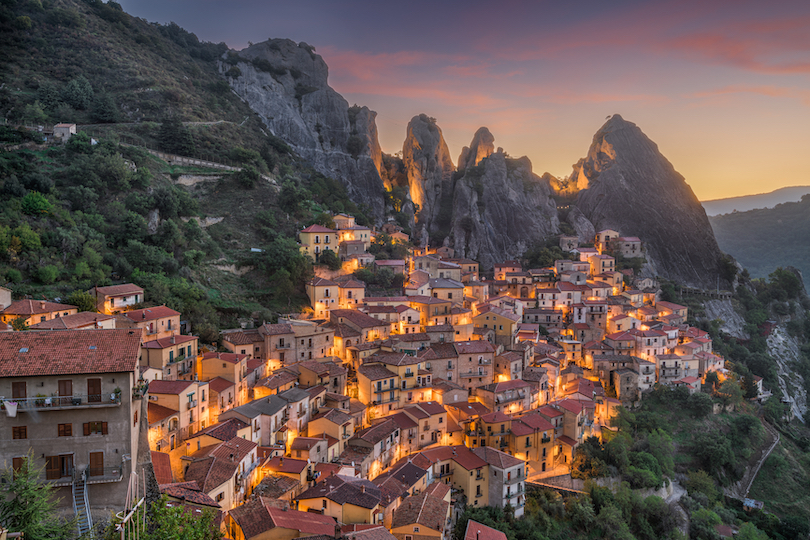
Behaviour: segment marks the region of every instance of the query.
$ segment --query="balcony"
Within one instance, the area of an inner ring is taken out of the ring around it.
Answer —
[[[86,394],[74,394],[71,396],[59,396],[23,398],[14,398],[6,401],[12,401],[18,404],[18,412],[27,412],[47,410],[70,410],[92,408],[117,407],[121,405],[121,393],[113,393],[94,394],[90,395]]]
[[[479,359],[478,361],[478,365],[491,365],[492,361],[491,359]]]
[[[513,485],[520,482],[525,480],[525,476],[521,475],[513,475],[512,477],[507,479],[504,483],[506,485]]]
[[[405,378],[410,378],[414,377],[414,373],[412,372],[406,372],[404,375]]]
[[[466,372],[462,372],[459,376],[464,378],[483,377],[488,375],[486,371],[479,372],[473,371],[468,371]]]
[[[117,482],[121,481],[123,477],[123,466],[118,466],[114,467],[99,467],[97,468],[87,467],[87,473],[86,484],[95,484]]]
[[[188,409],[196,408],[198,403],[198,402],[195,398],[194,400],[190,400],[188,403]]]
[[[551,438],[549,437],[545,437],[541,438],[541,444],[546,444],[551,442]]]
[[[439,479],[440,478],[441,478],[449,476],[453,474],[453,469],[448,469],[444,471],[446,472],[441,472],[437,475]]]
[[[291,347],[291,343],[278,343],[272,347],[276,350],[289,350]]]

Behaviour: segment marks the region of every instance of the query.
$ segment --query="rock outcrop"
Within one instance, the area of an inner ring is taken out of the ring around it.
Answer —
[[[475,138],[465,159],[469,166],[455,183],[452,207],[451,237],[456,257],[466,257],[478,260],[484,268],[491,268],[495,263],[519,257],[532,245],[559,233],[559,223],[555,200],[551,198],[552,190],[547,179],[540,178],[532,172],[532,165],[528,158],[510,159],[502,152],[491,153],[493,139],[486,128],[482,128],[475,135],[483,144],[476,144]],[[481,148],[488,157],[481,158],[476,166],[469,165],[481,154]]]
[[[705,212],[689,186],[668,160],[659,151],[657,145],[644,135],[636,125],[614,115],[595,135],[587,157],[576,165],[571,178],[576,178],[579,186],[587,180],[587,188],[578,193],[576,205],[597,230],[614,229],[626,236],[637,236],[643,241],[650,268],[661,276],[697,287],[715,287],[718,277],[720,251]]]
[[[228,57],[236,60],[235,65],[226,61],[221,62],[220,69],[234,91],[256,111],[273,134],[283,139],[303,158],[309,161],[322,174],[338,179],[347,187],[348,194],[353,201],[368,205],[377,221],[382,221],[384,210],[383,182],[380,175],[382,157],[375,120],[376,113],[365,107],[349,107],[348,102],[327,84],[328,72],[327,65],[311,46],[284,39],[274,39],[253,45]]]
[[[463,147],[458,160],[458,169],[463,171],[471,167],[477,166],[482,160],[494,153],[494,137],[486,127],[482,127],[477,130],[469,147]]]
[[[441,131],[432,118],[423,114],[413,117],[408,126],[404,143],[402,158],[407,178],[411,201],[419,206],[419,226],[429,232],[433,228],[439,213],[442,199],[452,200],[454,166]]]

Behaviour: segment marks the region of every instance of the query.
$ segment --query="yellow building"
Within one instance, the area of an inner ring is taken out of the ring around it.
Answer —
[[[381,523],[383,519],[383,512],[380,506],[381,492],[379,488],[369,480],[339,475],[333,475],[319,482],[298,496],[298,509],[302,511],[317,512],[321,514],[335,518],[338,522],[345,524]]]
[[[340,296],[338,284],[323,278],[316,277],[306,284],[306,291],[310,300],[310,304],[315,313],[315,318],[323,318],[328,317],[329,310],[337,308]]]
[[[325,251],[332,251],[336,256],[339,248],[339,239],[338,232],[334,230],[315,224],[304,229],[299,233],[300,249],[301,253],[310,257],[313,261],[318,262],[321,254]]]

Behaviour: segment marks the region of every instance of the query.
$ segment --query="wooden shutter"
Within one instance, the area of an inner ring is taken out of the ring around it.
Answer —
[[[89,436],[90,434],[90,425],[89,423],[85,423],[84,422],[83,427],[84,436]]]
[[[12,397],[15,398],[23,399],[27,397],[26,382],[22,381],[23,382],[12,382]]]
[[[97,378],[87,379],[87,384],[88,402],[98,402],[102,401],[101,388],[101,379]]]
[[[12,465],[13,469],[15,472],[21,470],[23,466],[24,458],[20,457],[14,457],[12,460]]]
[[[102,435],[107,435],[108,433],[108,426],[107,422],[102,422]]]
[[[88,476],[99,476],[103,475],[104,461],[104,456],[103,452],[92,452],[89,454],[90,460],[88,471]]]
[[[60,461],[59,456],[46,456],[46,479],[59,479],[61,475]]]

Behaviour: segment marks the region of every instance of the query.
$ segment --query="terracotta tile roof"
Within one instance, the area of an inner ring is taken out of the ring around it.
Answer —
[[[378,363],[376,362],[394,366],[404,366],[417,364],[423,361],[418,357],[409,355],[403,352],[393,352],[379,351],[364,359],[364,364]]]
[[[173,381],[163,380],[154,380],[149,383],[149,394],[161,394],[178,395],[185,391],[190,386],[194,385],[196,386],[194,381],[177,380]]]
[[[253,492],[256,497],[280,498],[291,491],[295,489],[300,485],[299,481],[287,476],[276,474],[269,474],[263,478],[261,482],[255,487]]]
[[[125,296],[138,294],[142,295],[144,292],[143,288],[131,283],[101,287],[96,287],[95,291],[104,296]],[[89,294],[93,294],[93,289],[91,289]]]
[[[387,417],[396,422],[400,430],[410,429],[418,427],[418,424],[409,416],[404,412],[399,412],[395,414]]]
[[[216,359],[233,364],[238,363],[249,356],[246,354],[242,354],[219,352],[209,352],[203,354],[203,360],[207,360]]]
[[[418,524],[433,530],[443,532],[446,522],[449,503],[438,497],[426,492],[423,492],[418,495],[406,498],[394,512],[391,527],[395,528],[414,524]]]
[[[9,305],[6,309],[2,311],[2,314],[9,315],[28,316],[38,314],[75,309],[79,309],[76,306],[40,300],[25,299],[16,301]]]
[[[525,462],[498,450],[487,446],[479,447],[472,450],[478,457],[485,461],[490,465],[500,469],[507,469],[518,465],[525,464]]]
[[[259,329],[259,333],[263,335],[271,336],[276,335],[282,335],[293,334],[292,325],[285,323],[274,324],[270,324],[264,323]]]
[[[210,390],[218,394],[220,394],[225,390],[235,385],[236,384],[221,377],[217,377],[209,381],[208,380]]]
[[[304,368],[318,375],[323,375],[328,374],[333,377],[344,375],[348,374],[348,369],[333,362],[320,362],[313,360],[306,360],[308,361],[301,362],[296,365],[300,368]]]
[[[339,284],[324,278],[316,277],[310,281],[307,285],[318,287],[325,286],[336,286]]]
[[[347,309],[330,310],[330,320],[334,323],[342,324],[345,322],[358,326],[362,329],[384,326],[388,326],[389,323],[376,319],[360,311]]]
[[[237,436],[238,429],[239,430],[250,426],[239,418],[230,418],[207,427],[194,434],[193,438],[202,435],[207,435],[220,440],[221,441],[227,441],[232,439]]]
[[[178,413],[178,410],[163,406],[156,403],[149,402],[147,406],[148,414],[148,423],[151,425],[161,421],[173,415]]]
[[[426,412],[431,415],[446,413],[444,406],[436,401],[428,401],[426,402],[421,402],[417,404],[420,408]]]
[[[477,522],[473,520],[468,520],[465,535],[463,540],[507,540],[506,534],[500,531]]]
[[[335,233],[336,231],[318,224],[312,224],[299,232],[306,233]]]
[[[421,452],[421,455],[429,459],[431,463],[435,463],[439,461],[452,460],[465,469],[469,471],[484,467],[488,464],[464,445],[457,445],[455,446],[447,446],[432,448]]]
[[[479,402],[474,402],[460,401],[445,404],[445,408],[453,408],[465,413],[469,416],[482,416],[490,413],[491,412],[486,406]]]
[[[257,445],[256,443],[239,437],[234,437],[228,441],[208,447],[206,451],[208,456],[200,459],[196,459],[190,464],[185,476],[187,481],[196,481],[202,491],[207,493],[221,485],[237,473],[240,463]]]
[[[125,312],[124,314],[127,318],[136,323],[170,317],[180,316],[180,313],[165,306],[155,306],[157,307],[146,308]]]
[[[288,473],[300,474],[307,466],[307,461],[289,458],[279,457],[273,457],[266,463],[265,468],[278,473]]]
[[[563,416],[563,412],[556,408],[549,405],[547,405],[537,409],[537,413],[538,413],[548,418],[554,418],[558,417]]]
[[[502,412],[498,411],[497,412],[493,412],[480,416],[481,421],[488,423],[505,422],[510,421],[511,417]]]
[[[151,454],[151,459],[153,466],[155,477],[158,484],[172,484],[174,481],[171,468],[171,462],[169,454],[167,453],[152,451]]]
[[[319,498],[326,498],[340,505],[350,504],[373,510],[381,501],[381,492],[379,487],[370,481],[365,479],[339,475],[334,475],[327,478],[297,496],[299,500]]]
[[[576,447],[578,444],[578,442],[567,436],[563,435],[555,438],[555,440],[568,446],[572,448]]]
[[[29,326],[31,330],[53,330],[74,329],[84,327],[95,324],[97,322],[105,321],[116,318],[114,316],[106,315],[101,313],[89,312],[78,313],[40,322]]]
[[[361,440],[373,445],[381,441],[386,438],[399,428],[398,427],[397,423],[390,418],[387,418],[378,424],[357,432],[350,440]]]
[[[336,409],[328,409],[314,417],[311,421],[319,420],[320,419],[324,419],[337,425],[341,426],[351,421],[351,416],[347,414]]]
[[[204,506],[215,508],[222,508],[219,504],[207,494],[201,491],[195,482],[183,482],[164,485],[160,485],[160,491],[168,496],[193,505]]]
[[[323,515],[289,509],[283,510],[274,506],[273,499],[258,497],[230,511],[230,515],[241,529],[245,538],[249,540],[275,528],[299,531],[299,536],[314,535],[329,535],[334,538],[335,526],[335,520],[331,517]],[[284,533],[282,536],[289,537]]]
[[[251,329],[249,330],[243,330],[223,332],[222,331],[223,341],[236,345],[250,345],[263,342],[263,338],[259,335],[259,331],[256,329]]]
[[[483,340],[475,340],[473,341],[466,341],[454,342],[453,344],[458,354],[470,354],[493,353],[496,351],[490,342]]]
[[[298,375],[286,369],[282,369],[274,372],[270,375],[262,380],[258,381],[257,386],[263,386],[272,389],[278,389],[280,387],[298,380]]]
[[[178,345],[198,340],[198,336],[178,335],[145,342],[142,346],[148,349],[164,349],[176,345]]]
[[[34,376],[134,372],[137,365],[140,348],[141,329],[116,329],[104,330],[81,330],[8,332],[0,333],[0,377],[27,377]]]
[[[365,288],[365,283],[360,281],[351,279],[345,282],[339,284],[339,288],[345,289],[354,288]]]

